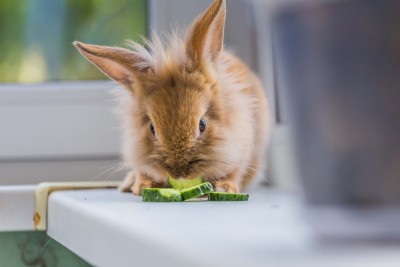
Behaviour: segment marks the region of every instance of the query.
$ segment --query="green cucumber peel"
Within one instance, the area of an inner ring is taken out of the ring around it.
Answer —
[[[208,200],[211,201],[248,201],[249,197],[249,194],[230,193],[224,192],[211,192],[210,191]]]
[[[214,191],[213,187],[210,182],[206,182],[201,184],[183,189],[180,191],[182,198],[183,201],[190,199],[196,198],[207,194]]]
[[[144,202],[181,202],[182,198],[181,193],[177,190],[169,188],[145,188],[143,189],[142,190],[142,198]]]

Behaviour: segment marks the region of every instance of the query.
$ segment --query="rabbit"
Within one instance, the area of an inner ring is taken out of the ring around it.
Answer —
[[[78,41],[72,42],[82,55],[105,74],[125,88],[119,97],[124,132],[123,155],[125,164],[131,170],[119,188],[123,191],[131,191],[136,195],[140,195],[143,188],[162,188],[168,186],[168,177],[191,179],[201,176],[207,181],[211,182],[215,191],[237,193],[245,189],[255,177],[265,162],[265,155],[270,129],[270,116],[263,88],[259,80],[244,63],[223,48],[223,42],[226,13],[226,0],[215,0],[204,13],[196,18],[183,37],[173,33],[164,43],[155,35],[151,41],[145,40],[144,46],[134,42],[129,42],[129,48],[111,47],[86,44]]]

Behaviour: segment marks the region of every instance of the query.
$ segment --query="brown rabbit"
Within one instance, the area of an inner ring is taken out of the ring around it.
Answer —
[[[142,188],[167,186],[167,176],[189,179],[201,176],[212,183],[217,191],[239,192],[255,177],[261,166],[265,164],[264,155],[269,129],[267,103],[263,88],[254,74],[238,59],[231,54],[223,50],[223,41],[226,10],[225,0],[215,0],[205,13],[201,15],[195,20],[184,38],[173,35],[164,47],[155,35],[152,42],[147,41],[146,48],[136,43],[131,43],[131,49],[91,45],[76,41],[74,44],[82,55],[112,79],[123,85],[127,90],[120,96],[125,135],[123,151],[125,163],[131,170],[120,188],[125,191],[132,190],[135,195],[140,195]]]

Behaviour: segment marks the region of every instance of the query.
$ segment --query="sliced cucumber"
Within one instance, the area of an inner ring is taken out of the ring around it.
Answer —
[[[145,188],[143,189],[142,190],[142,197],[143,201],[148,202],[177,202],[182,201],[182,197],[180,192],[177,190],[169,188]]]
[[[198,185],[202,183],[203,183],[203,179],[204,178],[200,177],[193,179],[175,179],[171,177],[169,177],[168,180],[168,182],[174,189],[181,190],[185,188],[186,188]]]
[[[206,182],[198,185],[182,189],[180,192],[182,196],[182,200],[186,200],[198,197],[209,193],[213,191],[214,190],[212,185],[208,182]]]
[[[249,199],[249,195],[247,194],[230,193],[222,192],[213,192],[209,193],[209,200],[212,201],[246,201]]]

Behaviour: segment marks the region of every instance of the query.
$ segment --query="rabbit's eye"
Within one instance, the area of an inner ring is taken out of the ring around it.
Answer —
[[[157,141],[157,136],[156,136],[154,124],[151,122],[149,126],[151,132]]]
[[[203,134],[206,129],[206,122],[204,118],[201,118],[199,122],[199,128],[200,134]]]

